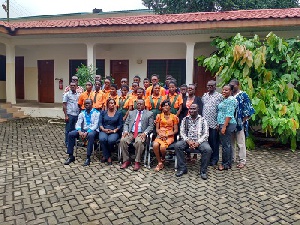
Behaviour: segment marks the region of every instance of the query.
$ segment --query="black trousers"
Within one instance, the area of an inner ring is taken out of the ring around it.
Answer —
[[[212,153],[210,161],[213,165],[217,164],[219,160],[219,131],[216,129],[209,128],[209,135],[208,142],[212,149]]]
[[[183,153],[201,153],[200,173],[205,173],[207,172],[207,168],[209,163],[212,152],[212,150],[208,142],[204,142],[199,145],[197,149],[191,149],[187,148],[189,147],[186,141],[178,141],[175,145],[175,150],[177,158],[177,162],[178,170],[183,171],[187,170],[185,159],[185,154]]]

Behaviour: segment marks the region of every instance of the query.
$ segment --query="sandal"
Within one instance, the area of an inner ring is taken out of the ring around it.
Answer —
[[[161,162],[159,163],[158,164],[154,170],[157,172],[163,169],[164,168],[164,164]]]
[[[219,165],[218,168],[219,171],[223,171],[225,169],[223,165]]]
[[[197,160],[197,154],[195,154],[194,153],[193,158],[191,158],[191,161],[190,159],[191,163],[195,163]]]
[[[245,167],[245,164],[241,163],[240,162],[237,166],[237,168],[240,168],[241,169]]]

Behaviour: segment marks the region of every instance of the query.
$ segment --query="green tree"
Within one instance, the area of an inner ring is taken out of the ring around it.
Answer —
[[[295,38],[286,40],[277,36],[273,33],[269,33],[262,42],[256,34],[252,39],[245,38],[239,34],[229,39],[216,38],[211,44],[217,48],[217,51],[209,57],[201,56],[197,58],[199,65],[205,66],[206,68],[221,79],[219,86],[229,83],[232,78],[236,78],[240,81],[242,89],[245,90],[251,99],[256,112],[252,117],[252,124],[261,126],[264,132],[276,137],[284,143],[290,143],[293,150],[297,147],[297,130],[299,129],[300,113],[300,106],[299,102],[300,96],[299,92],[300,88],[300,79],[299,75],[300,67],[300,40]]]
[[[88,66],[86,66],[83,64],[76,69],[76,74],[75,74],[78,78],[78,85],[86,89],[86,82],[92,82],[93,85],[94,83],[94,77],[96,73],[97,68],[93,68],[93,66],[92,65]]]
[[[197,12],[207,12],[222,11],[235,10],[256,9],[279,8],[294,8],[300,6],[298,0],[238,0],[142,0],[144,5],[150,9],[153,9],[155,13],[160,14],[180,13]]]

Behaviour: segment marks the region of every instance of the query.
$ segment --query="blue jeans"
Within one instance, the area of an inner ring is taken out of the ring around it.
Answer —
[[[112,150],[114,145],[119,138],[119,134],[117,133],[112,133],[108,134],[104,132],[100,132],[99,135],[99,140],[101,149],[103,153],[104,158],[107,159],[111,157],[111,150]]]
[[[67,154],[72,155],[73,155],[76,138],[79,138],[79,132],[76,130],[72,130],[68,135],[68,139]],[[92,131],[88,133],[87,137],[86,137],[88,141],[87,150],[87,157],[90,157],[93,151],[94,141],[97,134],[97,131]]]
[[[68,145],[68,136],[69,132],[73,131],[74,129],[75,131],[75,127],[78,117],[79,116],[75,116],[68,114],[69,119],[67,123],[66,121],[65,130],[65,143],[67,147]]]
[[[236,128],[236,124],[229,123],[227,127],[224,136],[221,132],[220,135],[220,139],[222,146],[222,165],[227,169],[231,167],[232,161],[232,149],[231,140],[233,133]],[[220,131],[222,130],[223,124],[220,124]]]

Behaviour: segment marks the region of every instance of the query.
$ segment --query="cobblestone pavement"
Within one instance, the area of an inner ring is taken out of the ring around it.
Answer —
[[[235,168],[229,171],[216,171],[209,168],[209,178],[206,182],[197,176],[198,165],[189,165],[189,173],[180,178],[175,177],[172,163],[159,173],[144,168],[139,172],[133,172],[132,169],[120,170],[116,163],[111,167],[101,164],[94,157],[90,167],[82,167],[85,157],[85,151],[81,152],[75,163],[68,166],[62,165],[66,158],[65,150],[63,146],[64,130],[63,126],[59,125],[48,124],[46,119],[28,119],[0,123],[0,209],[0,224],[84,224],[88,225],[103,224],[227,224],[300,224],[300,172],[299,168],[300,152],[292,153],[288,149],[278,150],[259,150],[248,152],[248,166],[241,170]]]

